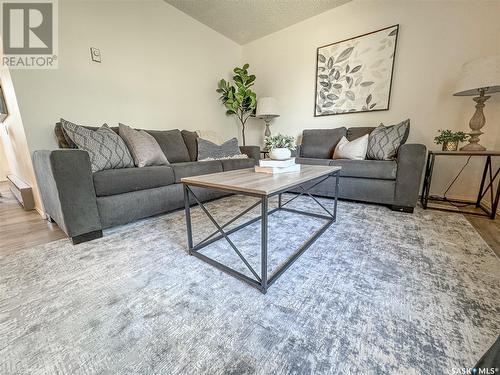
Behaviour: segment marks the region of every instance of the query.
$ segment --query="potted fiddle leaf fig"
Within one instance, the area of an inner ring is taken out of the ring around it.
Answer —
[[[245,125],[249,117],[253,115],[255,111],[257,101],[256,97],[256,93],[251,90],[251,86],[253,86],[256,78],[255,75],[249,75],[248,70],[250,64],[245,64],[242,68],[237,67],[233,70],[235,74],[233,77],[234,84],[221,79],[218,84],[217,93],[221,94],[220,99],[226,109],[226,115],[235,115],[241,124],[242,128],[242,135],[243,145],[246,146],[245,133]]]
[[[463,142],[467,140],[469,136],[465,133],[461,131],[456,132],[449,130],[439,130],[439,135],[434,138],[435,144],[442,144],[442,151],[457,151],[459,142]]]
[[[295,141],[294,137],[278,134],[273,136],[269,136],[265,138],[265,148],[269,153],[269,157],[274,160],[285,160],[291,157],[291,151],[294,151],[296,148]]]

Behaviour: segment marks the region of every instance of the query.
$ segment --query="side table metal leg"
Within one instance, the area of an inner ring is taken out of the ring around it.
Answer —
[[[424,175],[422,192],[421,199],[421,204],[425,209],[424,205],[425,197],[427,189],[429,172],[430,160],[430,155],[428,155],[425,168]]]
[[[476,208],[478,208],[482,199],[483,195],[483,190],[486,179],[487,174],[488,170],[488,166],[491,170],[491,157],[489,156],[487,156],[486,162],[484,168],[482,177],[478,194],[476,202]]]
[[[267,284],[268,280],[267,275],[267,256],[268,234],[268,197],[262,197],[261,200],[261,290],[264,295],[267,291]]]
[[[499,180],[497,188],[496,195],[494,202],[492,202],[492,209],[490,217],[491,219],[495,219],[497,210],[498,208],[500,197],[500,182]],[[491,188],[493,191],[493,186]],[[498,174],[498,171],[497,172]]]
[[[187,185],[183,184],[184,196],[185,213],[187,230],[188,248],[188,255],[192,255],[193,246],[192,229],[190,210],[189,195],[189,191]]]
[[[427,209],[432,179],[433,169],[434,168],[435,156],[436,155],[432,154],[430,155],[429,156],[430,160],[429,167],[427,182],[427,187],[425,193],[423,204],[423,209]]]

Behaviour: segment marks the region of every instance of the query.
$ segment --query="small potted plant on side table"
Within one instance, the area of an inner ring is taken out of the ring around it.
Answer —
[[[269,157],[274,160],[285,160],[291,158],[291,151],[294,151],[296,149],[294,137],[278,134],[273,136],[269,136],[265,138],[265,148],[269,153]]]
[[[463,142],[467,140],[469,136],[465,133],[461,131],[455,132],[448,130],[439,130],[439,135],[434,138],[435,144],[442,144],[442,151],[457,151],[459,142]]]

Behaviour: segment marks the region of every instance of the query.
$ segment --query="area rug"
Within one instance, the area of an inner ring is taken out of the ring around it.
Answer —
[[[500,333],[500,261],[462,215],[417,209],[414,214],[395,213],[382,206],[339,201],[338,220],[269,289],[266,295],[186,253],[186,228],[182,211],[133,223],[107,231],[102,239],[74,246],[66,239],[0,257],[0,374],[351,374],[355,373],[406,374],[450,374],[473,366]],[[269,218],[269,266],[271,271],[323,224],[322,220],[278,211]],[[256,223],[230,236],[255,268],[259,270],[260,223]],[[233,196],[207,204],[209,209],[221,222],[254,203],[253,198]],[[211,245],[203,252],[234,267],[242,264],[224,239]],[[192,210],[195,236],[199,241],[215,228],[198,207]],[[322,211],[309,199],[302,197],[293,202],[294,208],[316,212]],[[323,198],[322,204],[332,208],[333,201]],[[246,218],[259,213],[253,210]]]

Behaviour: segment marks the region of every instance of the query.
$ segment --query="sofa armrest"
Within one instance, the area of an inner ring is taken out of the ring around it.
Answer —
[[[260,159],[260,147],[258,146],[240,146],[240,151],[244,154],[245,154],[250,158],[254,159],[257,164]]]
[[[419,144],[404,144],[399,149],[397,157],[397,167],[396,184],[394,201],[394,205],[402,207],[415,207],[417,202],[426,155],[426,146]]]
[[[102,229],[97,206],[97,201],[93,181],[89,156],[87,152],[82,150],[60,150],[48,151],[44,150],[33,152],[33,162],[37,181],[45,211],[74,242],[82,242],[78,239],[85,240],[102,236]]]

